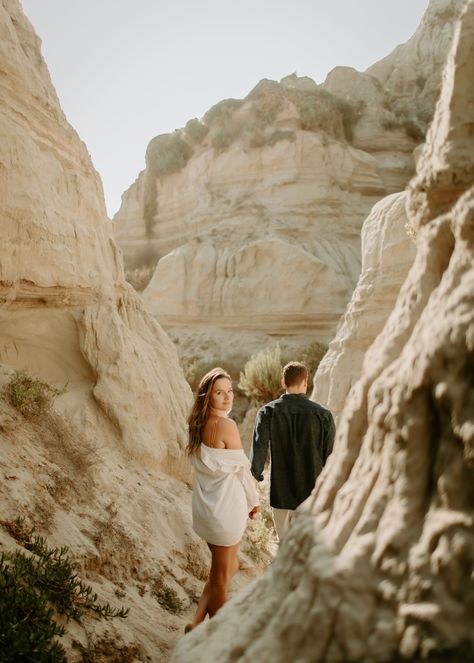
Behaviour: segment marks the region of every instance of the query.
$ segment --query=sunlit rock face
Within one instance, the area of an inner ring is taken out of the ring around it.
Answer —
[[[55,383],[68,383],[69,387],[63,401],[76,410],[73,391],[77,389],[77,399],[98,406],[120,432],[123,444],[131,451],[150,454],[156,458],[173,450],[177,455],[184,437],[184,410],[187,394],[172,345],[153,319],[145,313],[140,300],[124,280],[122,262],[118,255],[105,209],[101,183],[91,164],[86,148],[64,117],[40,52],[40,42],[15,1],[2,6],[1,43],[2,72],[1,159],[0,183],[1,247],[0,279],[2,292],[1,327],[1,361],[12,366],[32,371]],[[142,392],[141,413],[129,404],[129,380]],[[166,383],[159,379],[159,362],[166,364],[171,379]],[[155,398],[160,393],[163,404],[162,412],[157,415]],[[162,450],[155,440],[158,430],[163,442]]]
[[[312,399],[325,405],[331,410],[336,418],[340,415],[351,386],[357,381],[361,373],[365,353],[382,329],[393,308],[400,289],[413,262],[415,251],[414,239],[409,235],[410,229],[405,211],[406,193],[402,192],[384,198],[376,204],[364,223],[362,230],[362,267],[359,279],[343,317],[315,376]]]
[[[415,35],[402,49],[404,68],[399,77],[426,81],[417,99],[424,108],[408,104],[406,89],[387,83],[389,64],[377,65],[364,74],[348,67],[336,67],[320,87],[310,79],[290,75],[279,82],[262,80],[244,100],[226,100],[211,108],[200,123],[195,119],[175,134],[155,137],[148,146],[145,169],[123,195],[121,208],[114,218],[115,235],[129,267],[158,264],[144,295],[145,303],[178,343],[182,354],[202,353],[205,343],[193,349],[187,338],[190,325],[216,348],[215,357],[226,352],[220,341],[224,329],[233,346],[245,335],[246,357],[254,350],[277,339],[309,341],[310,337],[329,342],[356,284],[360,269],[360,230],[373,205],[386,195],[403,190],[414,171],[413,149],[423,141],[439,89],[439,78],[454,26],[433,2]],[[421,60],[414,44],[435,54],[428,64]],[[459,1],[448,2],[454,17]]]
[[[305,333],[317,327],[319,336],[328,341],[356,281],[359,269],[359,218],[383,190],[372,159],[344,143],[313,132],[295,132],[293,142],[282,141],[273,146],[247,152],[237,145],[207,162],[207,167],[200,178],[194,175],[195,163],[164,182],[164,186],[176,202],[175,214],[168,225],[187,234],[174,239],[180,245],[160,260],[152,279],[143,296],[147,307],[165,326],[187,325],[214,325],[237,331],[241,329],[268,334]],[[162,228],[163,236],[169,241],[171,233]],[[179,191],[188,191],[188,198],[179,195]],[[202,161],[209,159],[210,154],[202,154]],[[320,166],[325,160],[328,164],[325,170]],[[166,205],[160,197],[160,210]]]
[[[118,660],[130,659],[126,651],[139,650],[149,655],[165,652],[185,617],[173,617],[151,597],[153,579],[159,577],[176,591],[188,607],[189,596],[166,570],[171,568],[198,591],[207,563],[207,549],[191,530],[189,468],[183,457],[190,392],[179,367],[174,346],[127,283],[105,210],[101,184],[84,146],[62,112],[40,51],[40,42],[16,0],[0,1],[0,219],[0,507],[2,521],[22,516],[55,546],[68,545],[80,568],[81,578],[91,578],[100,597],[115,606],[132,606],[129,620],[106,623],[87,616],[83,627],[76,624],[65,641],[72,660],[78,660],[78,646],[100,650],[102,639]],[[8,386],[16,370],[22,370],[62,391],[51,412],[45,408],[34,420],[25,418],[10,404]],[[2,527],[0,531],[1,548],[14,548],[14,542]]]
[[[446,660],[459,662],[474,659],[473,585],[474,553],[474,373],[472,367],[474,352],[474,134],[472,118],[474,99],[474,2],[470,0],[457,28],[445,71],[440,101],[414,176],[407,190],[408,220],[417,232],[417,253],[389,319],[365,356],[362,375],[349,394],[339,422],[334,451],[310,498],[301,506],[266,576],[232,601],[208,623],[198,628],[179,643],[172,660],[177,662],[255,660],[265,662],[374,662],[402,660]]]

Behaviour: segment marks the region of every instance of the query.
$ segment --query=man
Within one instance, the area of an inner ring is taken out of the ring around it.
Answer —
[[[331,412],[306,397],[308,382],[308,373],[306,367],[301,362],[290,362],[284,367],[281,382],[285,392],[282,396],[261,407],[257,415],[253,436],[251,455],[251,472],[258,482],[263,480],[263,470],[269,445],[271,461],[270,490],[270,499],[275,527],[280,541],[294,516],[294,511],[310,494],[315,484],[316,480],[332,450],[335,433],[335,425]]]

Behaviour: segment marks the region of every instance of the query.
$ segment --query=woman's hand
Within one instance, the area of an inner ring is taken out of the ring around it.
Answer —
[[[252,509],[248,514],[250,519],[253,519],[257,513],[259,510],[260,512],[260,507],[258,506],[254,506]]]

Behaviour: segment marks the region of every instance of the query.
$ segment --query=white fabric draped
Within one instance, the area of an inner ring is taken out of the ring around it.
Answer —
[[[225,449],[209,447],[201,443],[200,452],[191,458],[196,475],[192,501],[193,527],[196,533],[208,543],[223,546],[232,546],[240,541],[246,528],[249,510],[260,503],[255,481],[250,472],[250,463],[243,449]]]

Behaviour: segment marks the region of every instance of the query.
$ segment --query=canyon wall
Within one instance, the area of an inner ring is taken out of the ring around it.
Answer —
[[[462,0],[432,0],[415,35],[405,44],[364,73],[345,67],[336,67],[321,86],[306,77],[288,76],[279,82],[263,80],[243,100],[226,99],[209,110],[201,120],[191,120],[183,130],[154,138],[147,147],[146,168],[123,196],[122,205],[114,220],[116,237],[129,267],[158,264],[143,296],[146,305],[169,332],[181,355],[216,358],[229,356],[232,363],[241,363],[254,351],[280,340],[294,353],[314,339],[327,343],[334,335],[339,320],[356,285],[360,269],[360,230],[373,205],[385,196],[403,190],[414,171],[413,151],[424,139],[439,90],[440,75]],[[395,71],[395,59],[400,57],[403,67]]]
[[[208,549],[191,529],[190,470],[183,453],[187,434],[185,422],[192,395],[180,369],[174,346],[124,277],[123,267],[106,214],[101,183],[85,147],[64,116],[40,51],[40,42],[17,0],[0,0],[0,220],[0,502],[1,508],[0,551],[21,551],[6,526],[20,516],[53,546],[68,546],[81,578],[91,584],[100,601],[132,609],[127,619],[108,622],[87,614],[80,624],[70,619],[64,640],[69,660],[131,660],[133,651],[143,660],[161,661],[181,630],[186,616],[172,613],[156,600],[158,590],[175,591],[185,613],[194,611],[194,598],[207,571]],[[43,395],[51,392],[45,384],[60,392],[50,410]],[[17,408],[37,402],[39,406],[33,417]],[[27,376],[18,384],[18,371]]]
[[[444,75],[440,100],[413,178],[407,192],[408,219],[417,234],[417,253],[389,319],[366,355],[362,375],[351,390],[339,422],[334,451],[310,498],[300,507],[268,574],[222,609],[209,623],[201,625],[179,643],[172,660],[181,663],[213,660],[220,663],[235,661],[361,662],[443,660],[458,663],[474,658],[473,584],[474,556],[474,371],[474,133],[473,129],[474,79],[474,1],[469,1],[457,27]]]

